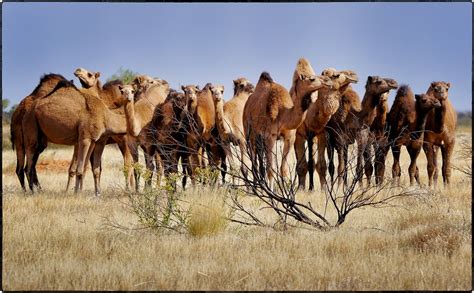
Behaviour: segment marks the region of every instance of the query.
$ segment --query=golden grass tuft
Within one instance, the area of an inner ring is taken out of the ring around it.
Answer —
[[[199,237],[219,234],[225,229],[228,224],[228,220],[222,200],[220,200],[215,197],[208,196],[195,201],[191,206],[188,221],[186,225],[188,233],[195,237]]]

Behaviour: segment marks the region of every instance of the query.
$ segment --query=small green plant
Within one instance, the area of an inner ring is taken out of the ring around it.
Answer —
[[[204,185],[215,185],[219,177],[219,170],[210,167],[202,168],[198,168],[200,167],[196,168],[196,180],[200,183]]]

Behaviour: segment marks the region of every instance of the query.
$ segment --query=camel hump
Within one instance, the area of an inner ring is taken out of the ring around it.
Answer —
[[[277,84],[273,84],[269,91],[268,96],[267,112],[270,117],[272,121],[276,119],[279,113],[280,108],[292,108],[294,105],[292,100],[288,92],[281,86]]]
[[[203,87],[202,91],[210,90],[211,86],[212,88],[212,83],[208,83]]]
[[[71,88],[77,91],[79,91],[75,85],[74,84],[72,80],[71,81],[64,79],[65,80],[60,80],[55,87],[49,94],[45,96],[45,98],[52,95],[54,93],[60,89],[65,88]]]
[[[42,88],[43,85],[47,83],[50,83],[56,81],[66,80],[66,78],[59,74],[51,73],[47,74],[43,74],[45,75],[41,76],[39,84],[37,86],[30,95],[33,96],[37,95]]]
[[[413,91],[411,89],[408,85],[404,84],[400,86],[397,92],[396,97],[401,97],[405,96],[414,97]]]
[[[266,81],[272,83],[274,82],[272,78],[268,72],[264,71],[260,76],[259,81]]]

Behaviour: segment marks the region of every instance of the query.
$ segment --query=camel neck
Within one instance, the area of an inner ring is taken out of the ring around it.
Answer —
[[[360,122],[361,126],[370,126],[373,122],[376,116],[376,110],[378,103],[380,99],[380,95],[376,95],[372,93],[370,93],[366,91],[361,104],[362,108],[360,112],[358,114],[358,119]]]
[[[135,106],[133,102],[127,102],[125,106],[125,114],[126,120],[127,132],[133,136],[138,136],[140,132],[142,127],[140,124],[140,119],[137,118],[135,114]]]
[[[227,135],[228,133],[228,127],[226,127],[226,123],[223,109],[224,103],[222,100],[218,102],[215,102],[215,103],[216,123],[218,128],[219,133],[222,135]]]
[[[437,133],[438,133],[442,132],[443,128],[444,123],[445,125],[446,115],[447,99],[445,100],[440,101],[441,105],[442,106],[431,111],[434,111],[435,125],[435,129],[433,130]]]
[[[120,109],[115,109],[111,110],[107,108],[106,107],[105,117],[107,132],[113,134],[127,134],[128,129],[127,125],[126,116],[120,113]]]
[[[419,103],[417,102],[415,105],[416,117],[414,130],[412,131],[410,135],[411,139],[415,140],[422,139],[423,137],[424,132],[428,115],[430,111],[430,110],[427,111],[423,109]]]

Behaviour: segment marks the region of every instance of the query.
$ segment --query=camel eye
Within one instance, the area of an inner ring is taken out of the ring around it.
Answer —
[[[225,91],[221,90],[221,94],[225,93],[223,92]]]

